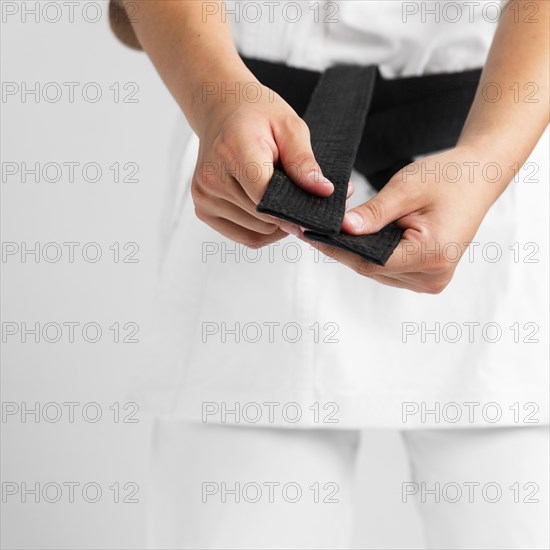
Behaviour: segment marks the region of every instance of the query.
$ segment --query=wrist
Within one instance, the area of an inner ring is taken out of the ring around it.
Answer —
[[[263,88],[259,82],[239,58],[228,62],[218,64],[206,72],[202,71],[197,72],[192,86],[185,91],[187,105],[183,107],[183,100],[180,104],[197,135],[201,136],[211,120],[234,108],[242,102],[254,100]]]
[[[510,153],[503,149],[497,148],[491,145],[484,145],[480,143],[471,143],[459,142],[454,149],[454,153],[458,156],[460,164],[464,165],[467,184],[469,189],[476,194],[476,198],[484,203],[488,209],[498,198],[506,188],[521,166],[518,162],[514,162]]]

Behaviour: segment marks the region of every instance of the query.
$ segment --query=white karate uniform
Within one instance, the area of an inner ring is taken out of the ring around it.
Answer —
[[[198,153],[198,140],[185,122],[179,120],[173,151],[173,169],[163,222],[163,257],[158,300],[157,337],[146,383],[136,400],[157,416],[149,520],[150,543],[153,548],[335,548],[349,546],[355,444],[361,427],[401,429],[414,470],[410,481],[469,481],[511,483],[535,481],[546,487],[548,432],[540,425],[548,422],[548,287],[548,134],[544,136],[521,172],[489,212],[449,286],[441,295],[431,296],[383,286],[317,254],[308,245],[291,237],[264,249],[250,250],[228,241],[196,218],[189,188]],[[386,78],[463,70],[483,66],[496,24],[487,3],[371,1],[331,2],[299,2],[303,16],[292,24],[292,10],[271,19],[267,7],[259,20],[251,10],[237,20],[228,13],[238,50],[244,55],[317,70],[339,63],[378,64]],[[421,509],[430,548],[543,548],[548,541],[543,519],[548,508],[545,501],[536,508],[518,504],[426,505]],[[295,507],[285,503],[236,506],[200,502],[202,482],[281,481],[292,479],[308,486],[317,479],[339,482],[341,503],[332,507],[304,502]],[[356,202],[368,199],[374,190],[355,172]],[[464,10],[456,20],[456,6]]]
[[[152,475],[148,500],[148,545],[155,549],[231,550],[260,549],[347,549],[353,539],[354,523],[370,526],[358,548],[370,540],[368,548],[395,549],[382,529],[359,511],[356,471],[363,467],[368,454],[380,452],[379,446],[373,446],[373,435],[353,430],[299,430],[242,428],[171,421],[158,421],[155,426],[151,465]],[[409,545],[406,529],[399,539],[401,548],[428,548],[436,550],[543,550],[549,547],[548,519],[549,451],[548,426],[530,428],[410,430],[401,433],[410,471],[385,478],[381,498],[388,516],[383,523],[387,530],[404,530],[401,520],[404,508],[417,507],[423,527],[424,546]],[[372,492],[371,483],[360,488]],[[380,542],[373,547],[373,538]]]
[[[138,400],[155,413],[169,418],[201,420],[205,402],[218,404],[279,403],[297,402],[304,412],[317,403],[339,409],[337,428],[439,426],[438,416],[423,418],[421,410],[460,404],[455,426],[493,425],[468,409],[496,401],[503,413],[494,425],[518,425],[518,407],[545,423],[548,417],[548,135],[543,138],[516,179],[492,207],[468,251],[461,260],[451,285],[440,295],[430,296],[383,286],[319,255],[308,245],[292,237],[257,251],[230,242],[196,218],[189,189],[198,153],[198,139],[184,121],[179,121],[174,147],[173,169],[164,217],[162,274],[159,285],[157,340],[145,387]],[[240,53],[318,70],[337,63],[377,63],[388,77],[463,70],[483,66],[496,25],[493,11],[466,8],[458,22],[450,9],[462,2],[422,2],[370,1],[301,2],[303,16],[294,24],[292,11],[263,11],[261,21],[250,11],[228,16]],[[354,173],[355,201],[364,201],[374,192],[359,174]],[[256,424],[290,426],[263,413]],[[297,424],[302,427],[318,427],[311,414],[304,414]],[[494,177],[494,167],[485,167],[487,181]],[[440,252],[454,259],[455,246]],[[419,5],[418,15],[409,15]]]

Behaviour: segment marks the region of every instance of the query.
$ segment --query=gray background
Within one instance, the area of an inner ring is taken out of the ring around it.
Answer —
[[[145,55],[125,49],[111,36],[106,17],[107,2],[81,2],[92,6],[75,8],[73,22],[65,6],[59,21],[54,21],[62,2],[26,2],[29,10],[40,4],[39,23],[31,13],[23,20],[21,3],[2,2],[1,66],[3,84],[20,86],[17,95],[2,94],[2,159],[4,172],[21,163],[99,163],[103,177],[95,183],[85,181],[78,166],[72,183],[66,170],[58,183],[7,175],[2,181],[2,242],[31,247],[35,244],[80,242],[73,264],[65,247],[60,261],[35,260],[33,256],[12,255],[2,259],[2,321],[17,323],[98,323],[104,332],[97,343],[84,342],[77,327],[74,344],[67,341],[67,332],[58,343],[22,341],[19,334],[9,338],[2,348],[2,399],[5,405],[32,408],[37,402],[53,416],[56,403],[77,402],[74,422],[70,422],[66,406],[58,422],[13,415],[2,418],[2,481],[16,483],[93,482],[102,486],[102,498],[96,503],[84,502],[78,488],[72,504],[65,494],[58,503],[22,501],[19,493],[2,504],[2,548],[143,548],[145,544],[145,519],[150,421],[139,411],[133,423],[121,421],[131,410],[122,411],[120,422],[114,422],[113,403],[126,404],[128,384],[144,356],[140,343],[115,343],[109,325],[130,322],[139,325],[138,339],[147,338],[157,254],[157,221],[166,182],[166,165],[171,133],[180,114]],[[413,503],[395,507],[402,480],[408,479],[406,459],[396,432],[366,432],[360,460],[356,546],[360,548],[414,548],[422,546],[421,530]],[[115,183],[109,166],[133,162],[139,165],[138,182]],[[115,262],[110,247],[115,243],[138,243],[137,263]],[[109,486],[134,482],[139,488],[135,503],[115,503]],[[54,97],[57,83],[64,92],[59,101],[20,95],[23,82],[30,89],[37,83]],[[83,259],[80,250],[88,242],[99,243],[103,255],[96,264]],[[103,411],[97,423],[82,418],[82,405],[94,401]],[[82,98],[83,85],[92,82],[102,90],[102,98],[94,104]],[[70,101],[65,82],[76,82],[74,102]],[[123,90],[128,81],[140,87],[135,96],[127,97],[136,86]],[[119,84],[121,93],[117,103],[110,87]],[[95,22],[95,6],[100,6],[99,21]],[[135,104],[121,99],[137,99]]]

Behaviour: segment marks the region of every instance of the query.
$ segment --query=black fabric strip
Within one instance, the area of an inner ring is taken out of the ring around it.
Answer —
[[[355,166],[358,171],[364,174],[373,186],[380,189],[387,181],[380,185],[372,181],[372,174],[381,171],[387,172],[396,159],[409,158],[454,146],[458,139],[476,92],[480,70],[459,73],[430,75],[419,77],[390,80],[378,79],[366,126],[366,130],[359,148]]]
[[[324,175],[334,184],[335,190],[329,197],[323,198],[312,195],[295,185],[282,169],[277,168],[262,199],[258,205],[257,210],[292,222],[311,230],[328,235],[335,235],[339,233],[345,212],[346,196],[351,173],[363,133],[366,116],[374,87],[377,72],[376,67],[337,66],[329,69],[322,75],[303,118],[310,130],[312,149]]]
[[[343,169],[345,165],[322,157],[322,151],[327,150],[334,155],[335,149],[323,142],[335,140],[340,148],[347,142],[351,150],[355,150],[355,142],[350,142],[350,137],[336,138],[337,132],[346,126],[341,123],[334,124],[334,116],[356,116],[351,110],[343,109],[339,100],[340,110],[330,111],[334,105],[317,103],[318,112],[313,121],[306,118],[315,101],[322,97],[339,99],[370,100],[366,122],[354,162],[354,168],[363,174],[374,188],[380,190],[394,174],[413,161],[414,156],[426,154],[454,146],[458,139],[475,94],[481,73],[480,69],[454,73],[445,73],[393,79],[383,79],[375,66],[369,66],[369,86],[352,88],[341,78],[332,80],[328,92],[318,92],[326,85],[325,76],[336,69],[359,70],[366,67],[341,67],[330,69],[323,75],[318,72],[288,67],[282,64],[244,58],[243,60],[261,82],[282,96],[310,126],[314,151],[324,172],[338,187],[339,193],[325,199],[310,196],[294,185],[281,170],[277,169],[261,204],[268,198],[266,212],[291,221],[312,230],[304,232],[308,238],[353,252],[378,265],[386,263],[402,236],[402,231],[392,223],[374,235],[356,236],[339,233],[345,204],[342,194],[349,177],[347,160],[345,164],[346,177],[341,173],[339,177],[330,172],[330,166]],[[323,143],[319,152],[316,148],[318,136]],[[333,200],[328,209],[322,202]],[[275,207],[269,212],[270,205]]]
[[[262,60],[242,57],[243,62],[262,84],[266,86],[281,96],[297,113],[302,118],[311,100],[313,92],[319,81],[321,73],[304,69],[290,67],[283,64],[270,62]]]
[[[357,236],[348,234],[342,232],[337,235],[329,236],[310,231],[305,231],[305,236],[309,239],[352,252],[375,264],[384,266],[394,251],[402,237],[403,231],[393,223],[388,225],[378,232],[373,234]]]
[[[329,236],[310,231],[305,231],[305,236],[311,240],[323,243],[355,253],[367,260],[378,265],[384,266],[397,246],[402,237],[403,231],[393,223],[391,223],[378,232],[373,234],[358,236],[348,234],[341,232],[337,235]],[[391,177],[400,170],[412,162],[412,159],[403,159],[396,162],[387,169],[370,175],[369,183],[378,188],[382,188]]]

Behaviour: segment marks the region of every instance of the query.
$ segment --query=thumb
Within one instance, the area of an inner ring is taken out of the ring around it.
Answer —
[[[333,193],[334,185],[323,175],[319,165],[316,161],[311,146],[309,129],[303,120],[296,116],[286,121],[284,126],[279,129],[274,136],[278,147],[280,160],[286,172],[292,181],[305,191],[321,197],[327,197]]]
[[[368,234],[377,232],[390,223],[412,212],[416,209],[416,200],[412,197],[403,192],[403,188],[390,182],[373,198],[357,207],[352,209],[346,213],[343,221],[342,230],[347,233],[358,235]]]

